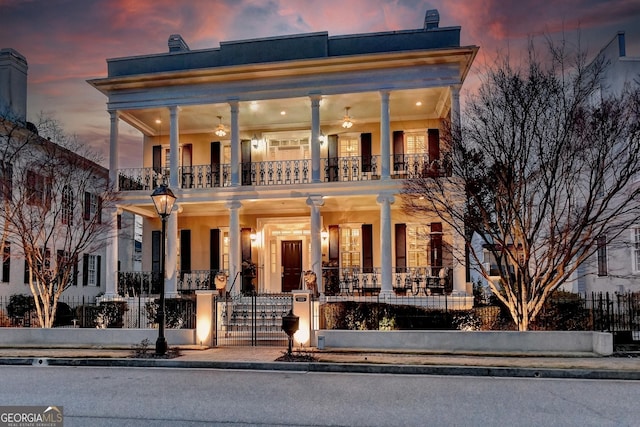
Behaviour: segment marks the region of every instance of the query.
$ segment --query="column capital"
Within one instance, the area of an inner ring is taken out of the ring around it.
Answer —
[[[111,120],[115,120],[119,119],[120,115],[120,111],[116,109],[109,109],[108,112],[110,116]]]
[[[320,207],[324,205],[324,201],[323,196],[319,195],[312,195],[307,198],[306,203],[308,206],[319,207]]]
[[[395,201],[395,197],[391,194],[381,194],[377,196],[376,202],[379,204],[386,204],[384,203],[393,204]]]
[[[226,207],[231,210],[238,209],[239,209],[243,206],[241,202],[237,201],[229,201],[226,203]]]
[[[235,112],[237,112],[239,107],[239,99],[237,98],[229,98],[227,101],[231,108],[232,112],[235,110]]]
[[[380,95],[383,100],[386,99],[387,101],[390,97],[391,90],[389,89],[381,89],[379,92]]]
[[[315,105],[319,105],[319,103],[322,99],[322,94],[318,92],[312,92],[308,95],[314,105],[316,102],[317,104]]]

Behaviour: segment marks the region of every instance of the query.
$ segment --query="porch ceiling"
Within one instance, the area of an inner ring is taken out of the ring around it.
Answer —
[[[245,132],[296,129],[306,129],[310,127],[311,109],[309,97],[263,100],[239,103],[240,130]],[[320,108],[321,127],[340,125],[345,112],[345,107],[351,107],[349,114],[355,123],[378,122],[380,115],[380,96],[378,92],[366,92],[323,96]],[[442,115],[448,96],[448,87],[392,91],[390,98],[390,109],[392,120],[397,121],[438,117]],[[179,125],[181,134],[200,133],[211,133],[213,138],[213,131],[219,122],[217,116],[222,116],[222,122],[229,130],[230,122],[229,104],[215,104],[182,106],[180,112]],[[122,118],[140,131],[150,135],[169,134],[169,117],[168,108],[159,108],[123,111]],[[421,106],[415,105],[418,101],[422,102]],[[158,118],[163,123],[157,124]]]

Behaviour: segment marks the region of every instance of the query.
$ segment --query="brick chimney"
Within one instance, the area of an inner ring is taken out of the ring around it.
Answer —
[[[426,11],[424,27],[425,30],[430,30],[436,28],[438,28],[439,24],[439,13],[437,9],[431,9],[433,10],[428,10]]]
[[[169,52],[181,52],[190,50],[187,44],[184,40],[180,34],[173,34],[169,36],[168,42]]]

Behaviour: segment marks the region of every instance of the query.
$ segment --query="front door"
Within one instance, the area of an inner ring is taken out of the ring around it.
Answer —
[[[300,287],[300,280],[302,272],[302,240],[296,240],[294,241],[281,241],[282,267],[282,292],[289,292]]]

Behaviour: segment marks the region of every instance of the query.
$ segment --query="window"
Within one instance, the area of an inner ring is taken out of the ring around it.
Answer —
[[[32,205],[49,206],[51,195],[51,184],[45,177],[32,170],[27,170],[27,186],[26,190],[27,194],[27,202]]]
[[[405,140],[406,146],[406,154],[426,154],[425,145],[425,136],[424,131],[420,133],[406,133],[405,136],[406,142]]]
[[[97,255],[84,254],[83,263],[83,286],[93,286],[100,287],[101,271],[101,257]]]
[[[97,195],[89,192],[85,192],[84,203],[84,219],[88,221],[96,217],[97,222],[101,224],[101,198]]]
[[[428,256],[428,236],[427,227],[423,225],[412,225],[408,224],[406,229],[407,249],[407,267],[423,267],[428,265],[427,254]]]
[[[635,273],[640,273],[640,227],[632,228],[632,268]]]
[[[347,226],[340,228],[340,249],[341,267],[344,268],[351,268],[349,267],[359,268],[361,264],[360,260],[361,252],[361,227],[352,227]]]
[[[62,205],[61,220],[63,224],[73,225],[73,209],[74,207],[73,192],[70,186],[64,186],[62,193]]]
[[[606,235],[598,237],[597,242],[597,258],[598,276],[607,276],[607,244]]]
[[[77,260],[77,256],[72,258],[71,253],[61,250],[57,250],[56,257],[57,269],[59,274],[61,274],[65,271],[69,271],[71,268],[69,279],[68,277],[69,283],[67,284],[75,286],[77,285],[78,272],[77,269],[78,265]]]
[[[360,143],[358,137],[347,136],[345,137],[341,137],[339,141],[339,157],[343,158],[344,157],[348,157],[359,156],[359,145]]]
[[[12,164],[10,163],[0,162],[0,199],[10,199],[12,196]]]

